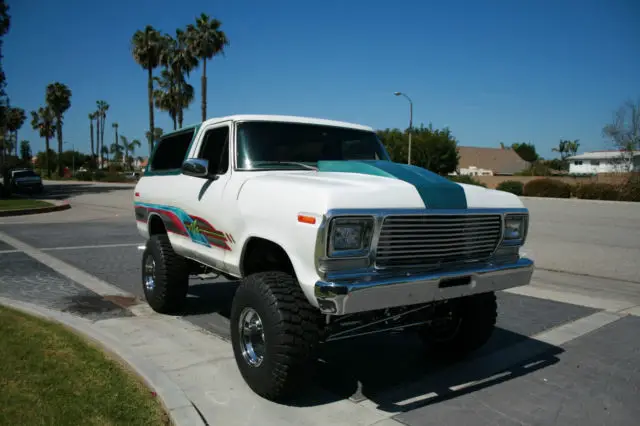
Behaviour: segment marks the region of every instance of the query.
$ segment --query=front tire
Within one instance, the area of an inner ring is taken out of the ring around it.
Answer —
[[[230,318],[232,346],[239,371],[250,388],[257,394],[271,401],[283,400],[293,395],[313,373],[319,341],[319,316],[314,307],[309,304],[296,279],[287,273],[274,271],[253,274],[244,279],[234,296]]]
[[[185,259],[174,251],[167,235],[161,234],[152,236],[147,242],[142,258],[142,281],[145,298],[153,310],[159,313],[168,314],[177,313],[182,307],[186,298],[189,284],[189,274],[188,265]]]
[[[497,319],[497,303],[495,293],[491,292],[451,300],[444,306],[450,318],[437,325],[430,325],[422,327],[419,331],[420,337],[430,350],[437,356],[445,357],[449,359],[460,359],[483,346],[491,338]]]

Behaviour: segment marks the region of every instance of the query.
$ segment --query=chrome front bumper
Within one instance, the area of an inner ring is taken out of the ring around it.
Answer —
[[[367,276],[356,279],[348,279],[316,282],[314,291],[321,311],[326,314],[339,315],[424,303],[501,290],[529,284],[534,268],[534,262],[527,258],[520,258],[517,262],[503,265],[487,265],[451,271],[416,274],[395,275],[386,277]]]

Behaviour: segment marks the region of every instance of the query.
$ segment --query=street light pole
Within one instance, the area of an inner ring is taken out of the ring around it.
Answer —
[[[408,148],[408,162],[407,164],[411,165],[411,161],[412,139],[412,125],[413,107],[413,103],[409,96],[404,93],[400,92],[394,92],[395,97],[396,96],[403,96],[409,101],[410,107],[409,133]]]

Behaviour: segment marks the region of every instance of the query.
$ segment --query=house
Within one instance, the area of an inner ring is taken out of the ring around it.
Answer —
[[[587,174],[610,173],[622,173],[636,171],[640,171],[640,151],[635,151],[631,154],[623,151],[615,150],[607,150],[603,151],[593,151],[566,158],[569,162],[569,174]]]
[[[524,160],[513,150],[509,148],[495,148],[471,147],[459,146],[458,150],[460,157],[457,172],[453,173],[459,175],[485,176],[490,175],[512,175],[530,167],[530,163]]]

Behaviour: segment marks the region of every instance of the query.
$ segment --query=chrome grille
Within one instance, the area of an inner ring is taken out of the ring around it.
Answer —
[[[381,268],[422,266],[431,267],[451,263],[479,261],[490,256],[496,248],[501,238],[502,220],[500,215],[492,214],[481,214],[477,215],[395,215],[386,217],[383,222],[377,247],[376,258],[376,266]]]

